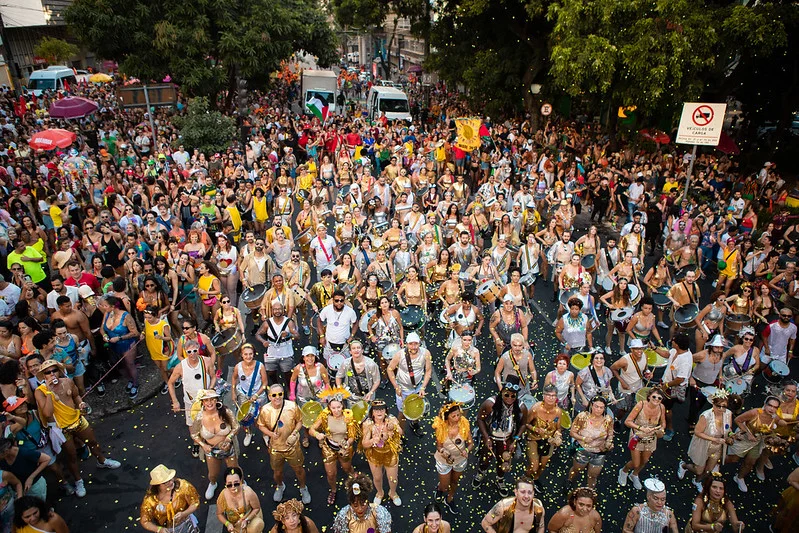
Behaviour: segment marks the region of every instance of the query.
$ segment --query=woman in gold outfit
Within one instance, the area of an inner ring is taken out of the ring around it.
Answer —
[[[321,413],[309,431],[311,435],[319,441],[330,491],[327,501],[329,505],[335,504],[336,493],[337,461],[341,466],[344,472],[350,476],[354,474],[352,465],[353,451],[353,445],[358,436],[358,425],[349,409],[344,409],[344,400],[350,396],[349,392],[342,388],[327,389],[320,394],[320,400],[327,401],[327,406]]]
[[[370,478],[366,474],[359,473],[348,479],[345,485],[348,496],[349,504],[341,509],[335,518],[332,529],[333,533],[390,533],[392,522],[391,516],[387,509],[378,503],[369,504],[369,494],[374,487]]]
[[[377,492],[374,503],[379,505],[384,497],[383,486],[384,470],[388,477],[389,491],[389,497],[396,506],[401,505],[401,500],[396,491],[398,482],[398,463],[402,431],[398,421],[394,416],[387,414],[386,403],[382,400],[375,400],[372,404],[369,415],[362,424],[362,431],[363,437],[361,443],[363,450],[371,470]]]
[[[199,508],[199,495],[195,488],[187,481],[175,477],[176,471],[161,464],[150,470],[150,485],[140,507],[140,522],[143,528],[152,533],[187,533],[196,527],[197,521],[193,514]]]

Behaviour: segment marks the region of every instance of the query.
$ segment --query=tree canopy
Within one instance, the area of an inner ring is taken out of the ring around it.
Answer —
[[[160,2],[133,0],[114,2],[107,0],[76,0],[66,11],[66,19],[75,35],[102,58],[116,60],[124,74],[147,80],[159,80],[168,75],[191,94],[215,95],[225,88],[231,88],[236,76],[241,76],[257,84],[266,80],[271,72],[278,70],[281,61],[289,58],[295,51],[303,50],[318,57],[319,66],[328,66],[337,59],[336,38],[317,0],[164,0]]]
[[[61,39],[46,36],[35,46],[34,51],[35,56],[46,59],[48,63],[53,64],[63,63],[79,53],[79,48],[75,45]]]
[[[204,97],[197,97],[189,100],[186,114],[174,117],[174,121],[180,130],[180,138],[178,142],[183,145],[190,151],[198,149],[203,153],[214,153],[226,150],[235,136],[236,130],[236,120],[218,111],[210,109],[208,99]]]

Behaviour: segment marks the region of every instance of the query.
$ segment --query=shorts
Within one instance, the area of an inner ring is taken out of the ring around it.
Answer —
[[[435,462],[437,472],[441,475],[445,475],[450,473],[453,471],[459,473],[464,472],[468,465],[468,459],[464,459],[463,461],[451,464],[437,460]]]
[[[76,377],[80,377],[84,375],[86,371],[85,367],[83,362],[79,359],[75,364],[75,369],[73,373],[67,373],[69,378],[72,379]]]
[[[71,436],[75,434],[83,431],[89,428],[89,424],[85,417],[82,414],[79,419],[73,424],[69,426],[61,428],[64,434],[67,439]]]
[[[410,395],[415,393],[418,394],[421,389],[421,384],[414,389],[410,390],[405,390],[401,388],[401,395],[396,395],[396,404],[398,412],[402,413],[404,401]]]
[[[304,454],[298,442],[294,447],[286,451],[280,451],[269,448],[270,464],[273,471],[281,471],[287,461],[291,468],[298,468],[304,466]]]
[[[575,462],[581,465],[589,465],[593,467],[601,467],[604,465],[606,454],[604,453],[591,452],[582,448],[579,448],[574,458]]]
[[[547,459],[551,458],[554,452],[555,446],[554,446],[546,440],[534,440],[528,439],[528,459],[531,463],[539,461],[541,459]]]
[[[283,373],[291,372],[294,366],[294,362],[293,357],[286,357],[280,358],[266,357],[264,361],[265,369],[268,372],[275,372],[279,371]]]
[[[89,341],[85,339],[78,344],[78,356],[81,363],[83,363],[84,367],[88,365],[88,361],[91,348]]]

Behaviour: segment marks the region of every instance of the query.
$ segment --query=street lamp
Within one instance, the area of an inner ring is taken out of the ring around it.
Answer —
[[[530,92],[535,95],[541,94],[540,93],[543,87],[541,84],[533,83],[530,87]]]

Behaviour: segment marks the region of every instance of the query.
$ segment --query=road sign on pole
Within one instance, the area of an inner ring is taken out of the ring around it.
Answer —
[[[544,116],[549,116],[552,112],[552,106],[548,103],[544,103],[541,108],[541,114]]]
[[[683,109],[676,138],[676,143],[711,146],[718,146],[726,111],[726,104],[704,103],[684,103]]]

